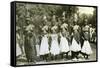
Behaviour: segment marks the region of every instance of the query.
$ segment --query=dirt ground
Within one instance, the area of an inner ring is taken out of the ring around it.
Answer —
[[[79,56],[80,58],[79,59],[74,61],[75,60],[69,59],[64,59],[66,58],[62,59],[60,59],[53,61],[55,60],[50,61],[46,61],[42,60],[38,57],[37,57],[36,61],[37,60],[34,64],[33,62],[28,63],[25,57],[20,58],[22,57],[18,58],[17,63],[17,65],[29,65],[40,64],[44,64],[57,63],[61,63],[70,62],[74,62],[87,61],[95,61],[96,59],[96,44],[92,43],[91,44],[91,45],[93,52],[94,53],[89,56],[89,59],[84,59],[82,55],[80,53]]]

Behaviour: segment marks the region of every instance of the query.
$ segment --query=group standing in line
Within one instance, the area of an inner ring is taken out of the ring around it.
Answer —
[[[87,21],[83,28],[80,27],[77,22],[76,23],[75,21],[73,26],[71,26],[65,21],[62,21],[61,26],[60,24],[59,26],[57,21],[54,22],[52,26],[48,26],[46,20],[46,22],[42,28],[41,27],[42,33],[40,36],[41,38],[37,37],[36,35],[34,32],[35,26],[32,26],[32,24],[29,24],[25,30],[26,31],[24,41],[25,39],[24,44],[24,48],[27,60],[29,61],[27,62],[35,62],[36,58],[36,56],[40,56],[40,58],[47,61],[50,60],[57,60],[57,58],[61,57],[61,59],[65,59],[63,58],[69,59],[69,55],[70,57],[70,59],[74,60],[78,60],[79,58],[79,54],[82,54],[85,59],[87,59],[90,57],[87,57],[93,53],[89,40],[90,38],[89,39],[90,34],[89,30],[90,28],[88,24],[87,25]],[[72,30],[72,31],[70,34],[69,29],[73,29]],[[84,40],[83,43],[80,41],[81,39]],[[39,42],[40,39],[40,44]],[[68,27],[70,26],[70,28]],[[37,38],[36,40],[36,36]],[[18,44],[17,45],[18,47]]]

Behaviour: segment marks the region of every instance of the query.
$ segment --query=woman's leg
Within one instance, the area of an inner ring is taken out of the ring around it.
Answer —
[[[78,58],[79,52],[80,51],[76,52],[76,57],[78,60],[79,56]]]
[[[66,54],[66,59],[68,59],[68,51]]]
[[[75,53],[76,52],[72,51],[72,59],[75,58]]]
[[[62,52],[61,54],[61,59],[63,59],[64,58],[64,54]]]
[[[58,60],[59,54],[55,56],[55,60]]]
[[[90,56],[86,54],[86,59],[90,59],[89,58],[88,56]]]
[[[44,59],[44,55],[40,55],[40,57],[43,61]]]
[[[49,54],[46,54],[45,57],[46,61],[48,61]]]

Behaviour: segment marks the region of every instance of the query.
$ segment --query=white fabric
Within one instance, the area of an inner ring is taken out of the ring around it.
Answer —
[[[68,40],[64,37],[61,37],[60,44],[60,51],[63,52],[68,52],[69,50]]]
[[[61,25],[61,28],[67,28],[68,26],[69,25],[65,23]]]
[[[90,28],[90,38],[92,38],[93,30],[93,28]]]
[[[37,44],[36,46],[37,56],[39,56],[39,45]]]
[[[18,43],[16,43],[16,56],[18,56],[22,54],[21,49],[22,48],[20,48]]]
[[[77,25],[76,24],[73,28],[73,30],[78,30],[79,26]]]
[[[48,26],[46,25],[41,29],[44,30],[48,30]]]
[[[72,44],[70,47],[70,50],[76,52],[81,50],[81,45],[77,43],[77,42],[73,37]]]
[[[49,52],[49,48],[48,39],[46,35],[45,34],[42,38],[41,44],[40,47],[40,53],[38,54],[43,55],[50,53]]]
[[[84,42],[81,52],[88,54],[92,54],[93,53],[90,45],[89,41],[84,41]]]
[[[27,26],[26,28],[27,32],[29,30],[33,30],[35,26],[31,24]]]
[[[58,43],[58,38],[57,34],[53,34],[51,35],[52,41],[51,42],[51,46],[50,50],[51,54],[56,55],[60,53],[60,49]]]
[[[86,32],[87,31],[89,30],[89,26],[87,24],[85,27]]]
[[[55,30],[59,27],[55,26],[54,26],[50,29],[53,30]]]

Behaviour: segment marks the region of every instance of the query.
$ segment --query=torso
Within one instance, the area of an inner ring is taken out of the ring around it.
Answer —
[[[89,40],[89,26],[87,24],[84,28],[84,38],[85,40]]]
[[[74,31],[73,34],[74,39],[78,42],[80,41],[80,35],[78,31],[79,26],[77,25],[76,24],[73,28]]]

